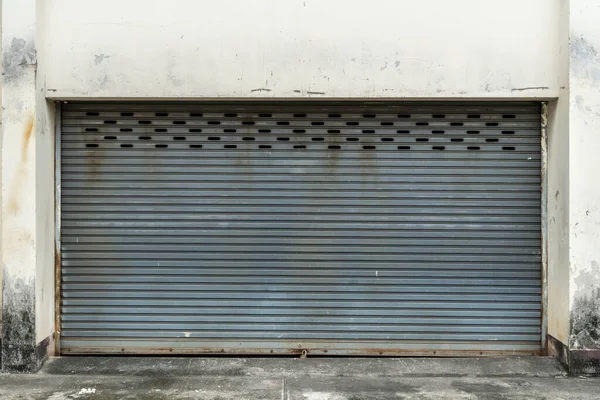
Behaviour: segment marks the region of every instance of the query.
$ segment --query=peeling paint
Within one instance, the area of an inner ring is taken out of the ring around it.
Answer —
[[[13,37],[9,49],[3,52],[3,70],[4,82],[9,84],[18,81],[20,77],[24,74],[25,70],[29,68],[35,68],[37,64],[36,52],[33,40],[28,41],[22,38]]]
[[[104,61],[106,59],[110,58],[110,56],[107,56],[103,54],[94,54],[95,61],[94,59],[94,61],[96,65],[98,65]]]
[[[579,78],[591,81],[594,84],[600,84],[600,55],[597,49],[582,36],[577,36],[571,41],[570,48],[571,67],[574,75]]]

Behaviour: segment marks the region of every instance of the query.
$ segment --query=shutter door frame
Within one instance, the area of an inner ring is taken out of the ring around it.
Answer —
[[[362,110],[366,113],[362,116],[369,119],[371,115],[367,114],[372,112],[383,113],[391,113],[392,111],[397,114],[397,110],[407,110],[409,109],[416,110],[411,113],[413,116],[419,114],[419,112],[425,113],[432,110],[440,110],[438,116],[443,114],[444,110],[456,110],[456,107],[463,107],[462,110],[473,110],[474,113],[483,108],[495,110],[501,114],[502,110],[509,110],[505,111],[510,115],[510,109],[514,111],[514,107],[540,107],[540,102],[455,102],[421,102],[417,103],[413,102],[347,102],[309,102],[285,102],[281,103],[271,102],[213,102],[201,103],[197,102],[191,103],[178,102],[164,103],[123,102],[111,102],[93,103],[79,102],[71,103],[62,107],[62,110],[57,110],[57,114],[58,114],[56,123],[57,127],[56,151],[57,169],[57,249],[59,249],[57,256],[57,291],[60,290],[60,296],[57,296],[57,302],[59,303],[57,306],[57,328],[60,335],[59,345],[62,354],[97,354],[95,353],[106,354],[114,353],[121,354],[221,354],[225,353],[230,354],[297,354],[307,350],[310,354],[333,355],[371,355],[376,356],[383,355],[387,356],[398,355],[427,355],[450,356],[475,356],[486,355],[509,354],[542,354],[544,346],[545,339],[543,335],[546,330],[545,323],[546,323],[545,312],[546,312],[544,307],[542,307],[545,295],[545,280],[543,279],[545,271],[545,266],[542,265],[544,253],[542,249],[545,238],[542,230],[545,223],[542,218],[542,209],[546,205],[542,203],[545,192],[545,188],[542,187],[545,183],[543,177],[545,173],[545,165],[543,162],[545,156],[544,149],[542,145],[542,141],[545,140],[541,118],[541,112],[537,112],[537,116],[540,120],[535,129],[539,131],[539,134],[535,135],[539,140],[537,144],[526,145],[524,152],[530,152],[534,151],[533,148],[540,148],[538,153],[540,158],[540,172],[539,180],[540,192],[536,201],[540,202],[539,213],[540,222],[537,225],[540,231],[539,246],[539,252],[536,259],[539,258],[539,265],[540,283],[539,287],[540,291],[538,295],[539,299],[539,317],[540,325],[537,334],[539,337],[539,341],[534,344],[533,342],[518,345],[513,342],[503,342],[502,340],[498,340],[491,344],[488,342],[483,346],[481,341],[476,340],[468,341],[448,341],[427,339],[427,340],[388,340],[371,338],[365,339],[344,339],[344,332],[342,332],[341,339],[337,339],[317,340],[309,338],[293,338],[284,340],[272,339],[273,338],[257,340],[250,337],[245,339],[239,337],[231,339],[217,339],[205,340],[207,339],[193,341],[189,340],[185,333],[180,337],[165,337],[155,336],[152,340],[141,337],[132,340],[132,339],[124,337],[115,338],[108,340],[99,338],[89,339],[82,337],[72,339],[68,338],[74,336],[64,335],[64,333],[71,334],[73,330],[81,329],[81,324],[78,325],[77,320],[73,320],[69,321],[69,313],[64,313],[64,308],[69,306],[64,304],[65,300],[69,301],[73,299],[68,297],[69,291],[84,291],[89,289],[93,284],[86,286],[85,282],[70,281],[69,273],[69,258],[74,254],[72,250],[68,250],[72,243],[68,244],[61,240],[65,231],[64,224],[62,220],[65,214],[65,205],[68,212],[74,212],[74,206],[70,206],[67,201],[67,205],[61,200],[65,193],[63,177],[63,169],[65,161],[63,157],[65,152],[65,146],[70,146],[68,139],[65,144],[64,138],[65,134],[64,129],[66,127],[65,123],[65,119],[69,120],[69,118],[65,118],[65,113],[78,111],[95,112],[100,111],[102,116],[106,113],[113,113],[114,119],[118,120],[119,118],[116,113],[120,111],[119,107],[124,107],[123,109],[129,112],[135,108],[136,112],[146,113],[160,109],[169,110],[177,110],[178,108],[188,110],[200,108],[204,110],[209,110],[208,115],[211,112],[221,112],[225,111],[226,115],[228,110],[232,113],[238,112],[241,114],[254,112],[261,109],[261,108],[266,109],[276,110],[277,113],[284,112],[280,110],[287,111],[290,116],[288,119],[294,118],[291,115],[295,107],[298,110],[308,110],[313,113],[325,113],[330,112],[333,110],[351,109],[352,113],[359,112],[356,110]],[[435,145],[446,147],[443,149],[439,148],[439,154],[449,154],[453,143],[449,141],[448,136],[452,136],[451,131],[454,129],[467,129],[465,128],[454,127],[442,128],[438,127],[437,131],[444,130],[447,132],[442,133],[445,141],[450,143],[445,145],[441,144],[442,140],[438,139],[443,136],[436,136],[435,129],[437,120],[430,118],[428,122],[431,122],[427,129],[431,132],[426,133],[428,135],[422,134],[417,135],[429,138],[432,140],[427,144],[433,148]],[[333,171],[343,168],[350,168],[352,172],[350,173],[356,173],[357,168],[352,169],[353,167],[350,158],[347,162],[342,155],[342,157],[333,157],[333,161],[329,157],[331,164],[330,166]],[[398,168],[397,164],[393,164],[394,158],[392,157],[384,157],[381,159],[378,158],[372,165],[373,160],[367,162],[366,168],[372,168],[374,164],[376,168],[380,168],[383,166],[387,166],[389,168]],[[75,182],[78,180],[72,177],[66,180],[67,184],[67,192],[75,190],[78,187],[84,187]],[[300,182],[299,185],[303,185],[307,187],[307,193],[311,193],[311,190],[321,190],[322,185],[310,182],[310,180],[305,183]],[[516,184],[527,185],[528,180],[527,178],[519,177],[515,175],[514,178],[515,185]],[[364,204],[361,205],[351,204],[353,198],[346,198],[349,202],[346,207],[364,207]],[[179,144],[185,142],[185,146],[189,146],[192,142],[181,140],[182,141],[177,140],[174,142],[169,142],[169,146],[173,143]],[[266,207],[278,208],[282,204],[274,203],[265,204]],[[225,184],[221,185],[216,184],[214,190],[223,190],[227,187]],[[506,141],[505,145],[509,145],[519,146],[518,142],[509,140]],[[476,185],[478,180],[476,176],[480,171],[474,170],[475,176],[471,185]],[[275,179],[274,183],[266,183],[265,188],[270,185],[279,190]],[[343,142],[340,143],[336,141],[333,145],[327,145],[329,146],[344,146],[347,144]],[[169,242],[184,249],[184,243]],[[291,158],[289,161],[292,165],[296,161],[300,160],[301,162],[302,156],[298,159]],[[230,145],[230,142],[219,141],[219,145],[223,146]],[[342,182],[341,186],[337,181],[330,184],[333,188],[337,183],[342,188],[346,187]],[[415,185],[429,185],[425,182],[419,182],[415,179]],[[106,190],[111,189],[111,182],[105,182]],[[177,136],[179,131],[173,132],[169,131],[169,136]],[[388,183],[393,185],[395,181],[393,176],[389,176],[390,181]],[[399,144],[400,146],[405,145],[404,141],[402,140],[398,142],[394,142],[394,145]],[[511,168],[517,168],[517,165],[522,165],[516,160]],[[172,187],[177,187],[177,179],[174,179],[172,183],[171,182]],[[91,247],[95,246],[100,248],[103,246],[96,241]],[[160,168],[168,168],[169,163],[164,162]],[[119,185],[117,182],[111,190],[119,190]],[[411,185],[407,184],[404,184],[403,189],[396,189],[399,190],[406,190]],[[372,245],[376,246],[375,239],[381,239],[374,235]],[[112,172],[116,171],[120,164],[118,162],[112,170]],[[253,145],[258,146],[262,142],[254,140]],[[345,135],[349,136],[355,136],[359,134],[352,132]],[[136,171],[138,177],[142,173],[140,167]],[[70,172],[76,175],[77,173],[85,175],[80,168],[79,172]],[[499,218],[492,215],[487,217],[492,221],[496,218]],[[76,326],[76,328],[65,328],[64,325]],[[115,210],[119,209],[114,203],[111,207]],[[336,151],[334,147],[329,147],[328,151]],[[442,118],[449,124],[453,122],[448,119]],[[237,189],[241,190],[245,190],[243,184]],[[168,121],[175,123],[178,119],[171,119]],[[369,183],[363,183],[363,187],[369,187]],[[67,274],[63,275],[63,270],[67,267]],[[80,285],[75,289],[66,289],[66,287],[74,287]],[[206,117],[197,117],[202,119],[202,121],[206,122]],[[160,247],[161,243],[155,243],[157,249]],[[106,137],[112,135],[104,135],[107,132],[99,131]],[[417,136],[413,135],[410,135],[411,141]],[[236,153],[240,149],[230,149]],[[315,167],[321,168],[325,167],[322,164]],[[484,238],[480,238],[482,243],[486,243]],[[413,315],[409,318],[416,318],[414,313],[409,315]],[[474,196],[472,200],[476,201],[478,197]],[[418,242],[415,240],[415,246],[419,246]],[[97,151],[92,148],[86,151]],[[71,154],[68,152],[77,150],[67,150],[67,154]],[[249,163],[251,167],[254,168],[257,166],[252,166],[252,162]],[[336,202],[332,197],[332,205]],[[325,136],[326,143],[328,143],[327,135]],[[299,163],[297,168],[303,168]],[[510,196],[505,196],[504,199],[507,200]],[[243,239],[239,242],[243,244],[245,239]],[[390,239],[389,246],[394,241]],[[183,121],[186,119],[182,117],[179,120]],[[283,142],[289,145],[294,144],[291,142],[287,143]],[[67,227],[67,231],[73,228],[71,227]],[[377,119],[376,122],[385,122]],[[184,129],[193,129],[188,126]],[[290,133],[291,134],[286,136],[292,136],[296,134]],[[383,142],[384,146],[390,143]],[[388,217],[384,216],[385,220],[388,221]],[[241,139],[240,133],[236,135]],[[69,165],[77,167],[74,163]],[[431,187],[436,183],[432,181]],[[414,121],[413,117],[411,115],[411,121]],[[146,121],[142,119],[136,122]],[[344,131],[344,127],[338,130]],[[389,238],[395,239],[394,235]],[[516,120],[518,125],[518,114]],[[128,151],[127,147],[122,149]],[[266,149],[261,149],[264,151],[270,151]],[[224,152],[229,152],[230,150],[224,150]],[[73,157],[72,154],[66,158]],[[217,212],[219,207],[215,206]],[[225,117],[228,118],[238,118],[236,117]],[[483,177],[485,171],[481,173]],[[460,180],[456,182],[460,185]],[[493,200],[493,195],[489,197]],[[397,203],[394,207],[399,207]],[[515,294],[515,298],[520,297]],[[514,318],[518,319],[520,317],[516,316]],[[463,112],[466,116],[467,111]],[[416,128],[420,130],[425,128]],[[222,136],[227,135],[224,132]],[[422,145],[421,143],[417,143],[417,145]],[[471,163],[472,165],[476,165],[476,163]],[[443,166],[437,169],[443,169]],[[92,166],[91,169],[97,168]],[[295,182],[290,185],[294,186]],[[510,236],[507,234],[506,239]],[[88,111],[90,110],[98,110],[96,111]],[[515,121],[507,121],[511,123]],[[374,131],[378,131],[376,127]],[[518,148],[515,152],[519,152]],[[112,150],[108,150],[109,154]],[[440,165],[444,165],[443,161]],[[404,168],[408,168],[405,164]],[[100,174],[104,172],[96,172]],[[395,182],[403,182],[399,180]],[[147,203],[150,207],[151,203]],[[476,253],[473,257],[477,257]],[[66,293],[67,297],[63,297]],[[463,311],[467,311],[466,307]],[[443,332],[441,328],[439,332]],[[500,144],[495,145],[500,147]],[[375,186],[373,190],[377,189]],[[106,251],[101,249],[99,251]],[[258,138],[259,134],[255,137]],[[169,170],[172,171],[173,167]],[[175,111],[169,111],[170,113]],[[127,119],[129,116],[125,116]],[[180,128],[178,125],[176,128]],[[194,135],[192,133],[188,135]],[[140,136],[139,140],[142,140]],[[201,170],[199,166],[198,170]],[[82,178],[80,176],[76,178]],[[430,190],[434,190],[432,187]],[[404,294],[410,294],[409,292]],[[256,120],[258,123],[259,119]],[[263,245],[268,247],[266,244]],[[79,153],[84,153],[85,151]]]

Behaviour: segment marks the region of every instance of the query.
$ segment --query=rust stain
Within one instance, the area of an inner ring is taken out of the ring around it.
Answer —
[[[55,311],[55,343],[54,355],[60,355],[60,336],[61,328],[60,323],[61,317],[61,282],[62,278],[61,263],[61,254],[59,246],[55,243]]]
[[[26,125],[24,133],[24,137],[22,149],[22,161],[26,161],[27,159],[27,152],[29,145],[29,143],[33,133],[34,123],[34,119],[35,118],[31,117]]]
[[[7,203],[7,210],[11,213],[17,214],[20,210],[19,203],[20,195],[22,191],[22,185],[26,178],[27,170],[26,166],[27,158],[27,153],[31,139],[34,133],[34,119],[32,115],[24,127],[21,160],[15,174],[10,193],[10,197]]]

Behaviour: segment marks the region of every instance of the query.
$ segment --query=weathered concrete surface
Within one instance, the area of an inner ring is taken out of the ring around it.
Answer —
[[[117,358],[88,357],[51,359],[39,374],[31,375],[0,375],[0,398],[8,400],[19,399],[224,399],[342,400],[381,399],[599,399],[600,379],[569,377],[555,360],[548,358],[504,358],[500,359],[318,358],[299,359],[285,358]]]

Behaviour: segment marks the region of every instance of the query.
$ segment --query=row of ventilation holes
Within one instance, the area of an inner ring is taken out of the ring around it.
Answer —
[[[513,114],[504,114],[502,118],[509,119],[513,119],[517,116]],[[473,119],[481,118],[479,114],[471,114],[466,117]],[[342,114],[329,114],[329,118],[341,118]],[[363,118],[375,118],[376,114],[363,114]],[[399,114],[397,118],[410,118],[411,114]],[[432,118],[445,118],[445,114],[433,114]],[[416,126],[428,126],[429,122],[416,122]],[[259,149],[270,149],[272,145],[258,145]],[[467,150],[480,150],[480,146],[468,146]],[[359,125],[359,122],[351,121],[353,122],[346,122],[346,126]],[[99,116],[98,112],[87,112],[86,116]],[[190,117],[203,117],[202,113],[191,113]],[[242,125],[254,125],[255,121],[243,121]],[[450,126],[463,126],[463,122],[452,122]],[[487,122],[485,126],[498,126],[498,122]],[[235,133],[237,129],[224,129],[224,133]],[[429,138],[417,138],[416,142],[428,142]],[[341,149],[340,145],[329,145],[328,149]],[[237,114],[231,113],[225,113],[224,117],[237,117]],[[155,148],[167,148],[169,145],[161,144],[156,144]],[[324,125],[324,122],[319,121],[310,123],[315,126]],[[117,124],[116,120],[106,120],[104,124]],[[289,121],[278,121],[277,125],[289,125]],[[381,126],[391,126],[394,122],[381,122]],[[87,128],[85,132],[97,132],[98,128]],[[259,133],[270,133],[271,129],[259,129]],[[237,145],[225,145],[224,148],[229,149],[236,149]],[[444,150],[445,146],[431,146],[435,150]],[[272,117],[272,114],[259,114],[259,118]],[[108,140],[112,140],[117,139],[116,135],[103,137]],[[184,125],[187,121],[173,121],[173,124]],[[138,124],[151,124],[151,121],[139,120]],[[211,125],[219,125],[221,121],[207,121]],[[443,134],[444,130],[433,130],[432,134]],[[393,138],[381,138],[382,141],[387,142],[395,141]],[[305,149],[306,145],[295,145],[294,149]],[[156,116],[163,117],[168,116],[168,113],[155,113]],[[366,145],[362,149],[376,149],[376,146]],[[121,113],[121,116],[132,117],[134,113]],[[98,147],[98,144],[86,144],[86,147],[93,148]],[[411,146],[397,146],[401,150],[408,150]],[[504,146],[502,150],[516,150],[511,146]],[[140,140],[150,140],[151,137],[141,135]],[[186,137],[176,136],[173,140],[186,140]],[[121,147],[128,148],[133,147],[133,144],[122,144]],[[296,118],[308,116],[305,114],[293,114]],[[498,142],[500,139],[486,139],[486,142]],[[295,133],[305,133],[305,130],[300,129],[292,131]],[[283,141],[288,141],[290,138],[280,137],[276,140]],[[462,142],[464,139],[454,138],[450,141],[457,142]],[[202,129],[190,129],[189,132],[202,132]],[[375,130],[363,130],[362,133],[375,133]],[[359,138],[346,138],[347,141],[359,141]],[[474,131],[467,131],[468,134],[478,134],[481,132],[472,130]],[[255,138],[251,137],[244,137],[243,140],[253,141]],[[167,132],[167,129],[155,129],[155,132]],[[328,133],[340,133],[340,130],[328,130]],[[190,145],[190,148],[202,148],[202,145]],[[132,132],[134,129],[121,129],[122,132]],[[514,131],[502,131],[503,134],[514,134]],[[220,137],[209,137],[208,140],[220,140]],[[324,138],[312,138],[313,141],[324,141]],[[404,130],[400,130],[396,133],[410,133],[410,131]]]
[[[468,114],[467,119],[477,119],[481,118],[481,114]],[[517,115],[511,114],[503,114],[502,119],[515,119]],[[302,113],[297,113],[292,115],[295,118],[306,118],[308,114]],[[444,114],[432,114],[432,118],[437,119],[442,119],[447,116]],[[411,114],[398,114],[397,118],[407,119],[411,118]],[[272,117],[272,113],[262,113],[258,115],[261,118],[268,118]],[[232,118],[239,116],[235,113],[225,113],[223,117]],[[85,116],[100,116],[100,112],[87,112]],[[341,118],[343,114],[328,114],[328,118]],[[362,118],[376,118],[377,114],[363,114]],[[124,112],[119,115],[126,117],[133,117],[134,113],[128,112]],[[203,117],[203,113],[190,113],[189,117]],[[169,113],[155,113],[155,116],[160,117],[168,117]],[[146,120],[139,120],[138,124],[150,124],[153,122]],[[114,120],[105,120],[104,124],[115,124],[118,122]],[[186,124],[186,121],[180,120],[175,120],[173,124]],[[243,121],[242,124],[247,125],[254,125],[254,121]],[[279,121],[277,125],[289,125],[289,121]],[[221,123],[220,121],[208,121],[208,124],[217,125]],[[454,126],[462,126],[464,123],[457,122],[450,124]],[[393,122],[382,122],[381,125],[393,125]],[[487,123],[486,126],[498,126],[498,123]],[[428,122],[417,122],[417,125],[428,125]],[[312,122],[313,125],[323,125],[323,122]],[[358,125],[358,122],[349,122],[346,124]]]
[[[98,148],[100,144],[94,143],[89,143],[85,145],[88,148]],[[337,150],[341,149],[341,145],[329,145],[327,149]],[[515,150],[515,146],[503,146],[501,150],[508,151]],[[203,148],[203,145],[197,144],[192,144],[188,146],[193,149],[199,149]],[[361,148],[368,150],[372,150],[376,149],[376,146],[372,145],[365,145]],[[237,145],[228,144],[223,146],[224,149],[236,149]],[[410,150],[411,146],[397,146],[397,150]],[[134,144],[121,144],[120,148],[133,148]],[[168,144],[156,144],[154,148],[168,148]],[[271,149],[272,145],[259,145],[258,149]],[[293,149],[306,149],[307,145],[294,145]],[[432,150],[445,150],[445,146],[432,146]],[[480,146],[468,146],[466,150],[480,150]],[[417,138],[416,141],[428,141],[428,138]],[[486,139],[487,142],[497,142],[499,139]],[[116,136],[105,136],[105,139],[116,139]],[[220,137],[209,137],[209,140],[220,140]],[[150,140],[150,137],[140,137],[139,140]],[[185,137],[175,137],[174,140],[185,140]],[[313,141],[323,141],[323,138],[312,138]],[[251,137],[245,137],[244,140],[255,140]],[[286,141],[290,138],[276,138],[280,140]],[[452,141],[463,141],[463,139],[452,139]],[[383,138],[380,140],[384,141],[391,138]],[[357,138],[348,138],[345,140],[354,139],[359,139]]]

